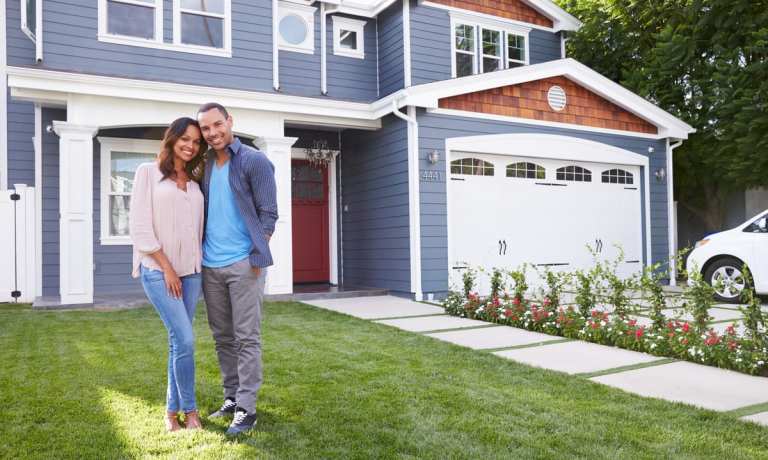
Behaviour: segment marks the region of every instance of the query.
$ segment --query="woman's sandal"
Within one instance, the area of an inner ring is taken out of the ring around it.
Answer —
[[[193,410],[185,413],[185,423],[186,429],[191,429],[195,430],[198,429],[202,429],[202,424],[197,410]]]
[[[165,427],[168,432],[174,432],[183,429],[179,421],[177,412],[167,411],[165,417]]]

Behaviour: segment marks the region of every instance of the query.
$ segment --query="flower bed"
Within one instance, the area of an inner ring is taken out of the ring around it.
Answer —
[[[540,301],[532,300],[526,294],[528,290],[523,269],[505,273],[495,269],[491,278],[491,295],[482,297],[473,292],[474,274],[470,271],[464,278],[464,292],[451,292],[442,304],[448,314],[500,324],[543,333],[575,339],[730,369],[748,374],[768,376],[768,341],[759,300],[749,293],[746,299],[747,305],[742,308],[746,333],[738,335],[734,324],[729,325],[723,335],[708,327],[708,310],[712,305],[710,288],[700,279],[695,279],[682,295],[682,310],[689,312],[695,320],[690,322],[663,316],[667,305],[658,282],[658,274],[651,268],[637,278],[621,281],[603,268],[588,274],[553,274],[549,271],[543,278],[547,284]],[[649,324],[643,325],[633,316],[638,314],[637,306],[631,305],[626,294],[628,288],[640,288],[650,303],[650,310],[642,313],[650,316]],[[560,297],[563,289],[571,280],[576,280],[575,290],[577,304],[561,306]],[[597,300],[609,300],[613,311],[608,313],[607,302],[600,307]],[[507,281],[515,288],[511,293],[503,289]],[[599,294],[587,292],[584,283]],[[601,286],[609,286],[601,292]]]

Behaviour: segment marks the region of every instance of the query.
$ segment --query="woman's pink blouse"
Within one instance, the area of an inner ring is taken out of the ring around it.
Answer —
[[[202,242],[204,220],[204,199],[198,184],[192,180],[187,183],[187,191],[180,190],[172,179],[161,180],[162,175],[157,162],[141,164],[136,170],[129,212],[130,234],[133,244],[133,277],[138,277],[140,265],[156,270],[162,269],[150,255],[161,248],[179,277],[201,272]]]

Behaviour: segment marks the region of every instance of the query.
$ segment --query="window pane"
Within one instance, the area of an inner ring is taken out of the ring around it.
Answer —
[[[456,52],[456,76],[460,77],[474,74],[473,73],[473,56],[468,54]]]
[[[184,9],[220,14],[224,14],[224,0],[181,0],[181,7]]]
[[[154,39],[154,20],[155,8],[122,3],[112,1],[108,1],[108,33],[113,34],[130,36],[148,39]]]
[[[110,219],[109,232],[110,236],[129,236],[129,220],[128,222],[129,213],[130,195],[125,196],[110,196],[109,208],[110,214]]]
[[[483,72],[488,72],[498,70],[500,69],[501,60],[500,59],[488,58],[483,58]]]
[[[483,54],[491,56],[501,56],[501,33],[498,31],[484,29],[482,30],[483,44]]]
[[[205,46],[217,48],[223,48],[223,19],[208,17],[192,14],[182,13],[181,18],[182,22],[181,27],[181,39],[182,43],[187,44]]]
[[[304,20],[298,16],[293,14],[288,14],[281,19],[279,26],[279,31],[284,41],[289,44],[298,45],[304,42],[307,36],[307,26]]]
[[[357,32],[345,30],[341,29],[340,32],[340,47],[344,49],[357,50]]]
[[[29,30],[34,34],[36,34],[36,0],[25,0],[26,16],[26,25]]]
[[[475,49],[474,44],[474,27],[466,25],[460,24],[455,27],[455,39],[456,43],[455,46],[457,50],[468,51],[474,53]]]
[[[149,153],[112,152],[110,164],[110,192],[125,193],[131,193],[132,189],[135,172],[138,166],[143,163],[154,161],[157,155]]]
[[[508,59],[512,60],[525,61],[525,46],[524,44],[525,40],[523,36],[509,35],[507,36],[508,40]]]

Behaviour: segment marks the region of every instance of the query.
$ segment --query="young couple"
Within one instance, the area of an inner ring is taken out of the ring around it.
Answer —
[[[179,430],[181,413],[187,429],[200,429],[201,422],[196,405],[193,318],[202,287],[206,303],[208,320],[214,339],[224,387],[224,404],[209,417],[233,417],[226,434],[233,435],[252,429],[256,423],[255,403],[262,380],[261,337],[261,305],[265,281],[265,269],[272,264],[269,242],[278,216],[273,166],[263,153],[243,144],[232,133],[233,120],[224,107],[216,103],[208,103],[199,108],[196,120],[187,117],[175,120],[166,131],[157,161],[140,165],[136,170],[130,208],[130,232],[134,247],[133,276],[139,277],[147,296],[156,309],[168,332],[169,346],[166,427],[169,431]]]

